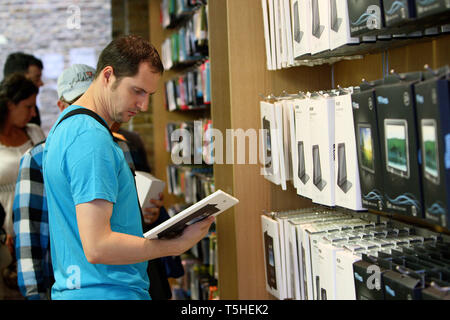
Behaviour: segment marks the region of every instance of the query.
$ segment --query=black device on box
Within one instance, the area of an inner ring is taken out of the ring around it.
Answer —
[[[449,83],[449,68],[445,67],[435,72],[431,71],[424,73],[424,81],[415,85],[415,94],[417,117],[422,164],[422,181],[423,189],[425,218],[430,221],[447,228],[450,224],[450,160],[448,154],[450,146],[450,106]]]
[[[384,82],[380,80],[370,83],[364,83],[360,85],[360,91],[355,91],[352,95],[352,102],[357,150],[362,201],[362,204],[365,208],[378,210],[382,211],[385,207],[383,189],[384,191],[383,181],[382,166],[378,127],[377,110],[377,106],[375,94],[375,88]]]
[[[383,5],[383,1],[379,0],[347,0],[348,4],[349,14],[349,19],[351,36],[354,37],[363,35],[368,36],[366,35],[376,34],[385,26],[384,19]]]
[[[387,212],[397,213],[422,218],[423,214],[423,204],[421,182],[421,175],[418,158],[420,143],[419,145],[416,123],[416,117],[414,93],[414,85],[422,80],[422,72],[416,72],[399,75],[391,75],[385,78],[383,85],[376,88],[377,109],[381,155],[384,189],[384,198]]]

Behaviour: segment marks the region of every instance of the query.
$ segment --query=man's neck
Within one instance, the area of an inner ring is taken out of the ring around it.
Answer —
[[[88,109],[96,113],[103,118],[106,122],[109,128],[113,127],[114,121],[110,117],[106,107],[107,106],[106,102],[101,94],[101,89],[98,91],[94,82],[83,95],[78,100],[73,103],[75,105],[79,105]]]

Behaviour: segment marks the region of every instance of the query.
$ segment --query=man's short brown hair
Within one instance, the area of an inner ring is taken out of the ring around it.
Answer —
[[[133,77],[138,73],[140,62],[148,62],[153,70],[153,72],[162,74],[164,70],[159,54],[154,46],[140,36],[132,35],[125,36],[122,36],[110,42],[101,53],[97,64],[96,79],[105,67],[110,66],[113,68],[115,77],[120,81],[122,77]]]

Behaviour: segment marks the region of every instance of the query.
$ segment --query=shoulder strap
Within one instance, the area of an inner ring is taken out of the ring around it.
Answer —
[[[90,116],[96,120],[103,126],[107,129],[110,134],[112,138],[114,138],[112,133],[110,129],[104,121],[99,115],[92,111],[88,109],[83,108],[79,108],[71,111],[66,114],[58,123],[55,128],[56,131],[56,128],[61,122],[70,117],[79,114],[84,114]]]

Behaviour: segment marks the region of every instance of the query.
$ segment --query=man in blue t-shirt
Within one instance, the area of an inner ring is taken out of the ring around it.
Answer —
[[[47,139],[43,157],[44,179],[48,202],[51,254],[55,279],[52,289],[52,299],[150,299],[148,292],[149,283],[146,271],[148,260],[164,256],[179,255],[189,249],[206,235],[214,218],[205,219],[186,228],[180,237],[168,240],[151,240],[143,238],[140,211],[133,176],[119,146],[114,142],[108,129],[115,122],[123,123],[128,121],[139,112],[147,111],[149,96],[155,92],[163,71],[163,67],[156,49],[144,39],[136,36],[124,36],[112,41],[100,54],[95,79],[83,96],[61,114],[56,124],[69,112],[78,108],[84,108],[96,113],[102,122],[84,114],[71,116],[52,128]]]

